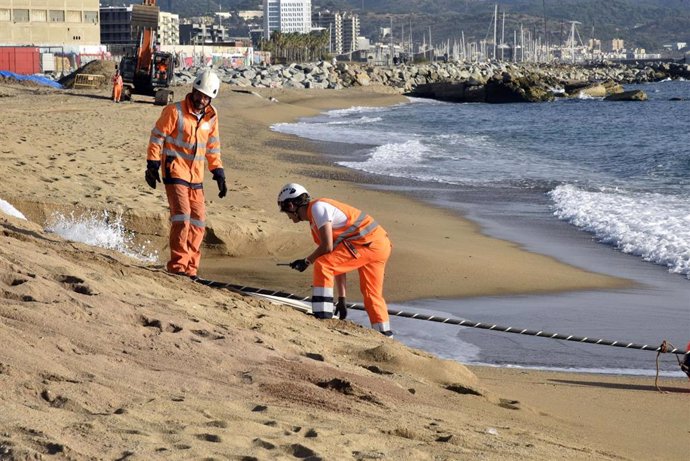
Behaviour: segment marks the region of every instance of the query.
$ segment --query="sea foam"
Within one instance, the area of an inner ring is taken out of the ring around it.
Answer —
[[[135,243],[134,234],[126,229],[121,215],[112,215],[106,211],[99,213],[94,212],[76,216],[73,212],[68,215],[55,213],[51,216],[46,227],[46,231],[53,232],[68,240],[108,249],[114,250],[143,262],[156,262],[158,258],[157,251],[152,251],[147,248],[148,242],[141,244]]]
[[[553,202],[555,216],[593,234],[598,241],[612,245],[623,252],[639,256],[648,261],[665,266],[673,273],[682,274],[690,278],[690,205],[687,199],[655,193],[629,192],[615,189],[603,189],[596,191],[585,191],[571,185],[563,185],[548,193]]]

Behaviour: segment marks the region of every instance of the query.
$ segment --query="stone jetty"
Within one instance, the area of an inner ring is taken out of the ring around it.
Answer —
[[[630,65],[614,63],[601,63],[586,65],[545,64],[493,62],[471,63],[432,63],[391,66],[372,66],[364,64],[340,62],[334,65],[328,62],[323,62],[282,65],[257,65],[248,67],[216,69],[223,82],[236,86],[250,88],[304,88],[339,89],[356,86],[384,85],[411,96],[458,102],[486,102],[490,103],[550,101],[558,97],[578,97],[582,95],[593,97],[606,97],[618,95],[614,100],[644,100],[638,93],[625,93],[622,84],[654,82],[669,79],[690,79],[690,65],[683,63],[649,63]],[[185,85],[191,82],[198,69],[188,69],[176,73],[175,84]]]

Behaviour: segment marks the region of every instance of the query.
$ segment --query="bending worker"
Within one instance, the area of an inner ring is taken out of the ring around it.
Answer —
[[[387,336],[392,336],[386,302],[383,296],[383,287],[385,266],[391,252],[392,245],[385,230],[368,215],[349,205],[327,198],[311,199],[306,189],[299,184],[291,183],[283,187],[278,196],[278,204],[281,212],[285,212],[294,223],[305,221],[309,222],[313,239],[318,246],[308,257],[290,262],[290,267],[301,272],[311,265],[314,265],[313,276],[312,310],[315,317],[323,319],[331,319],[334,313],[334,284],[338,284],[340,298],[335,308],[337,313],[342,320],[347,314],[344,289],[346,273],[357,268],[359,274],[361,291],[372,328]]]
[[[219,188],[218,198],[224,198],[228,192],[221,157],[217,112],[210,102],[218,94],[220,83],[218,76],[210,70],[200,72],[194,81],[192,90],[183,101],[166,106],[152,131],[147,151],[147,166],[145,178],[149,186],[155,189],[156,183],[161,181],[160,169],[169,205],[171,224],[169,241],[170,259],[167,264],[167,272],[196,278],[200,262],[200,250],[205,230],[205,208],[203,186],[205,160]]]

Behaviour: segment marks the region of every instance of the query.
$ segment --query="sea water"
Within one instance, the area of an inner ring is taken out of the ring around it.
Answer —
[[[45,230],[55,233],[68,240],[117,251],[142,262],[153,263],[158,260],[158,251],[148,247],[150,242],[136,243],[135,234],[127,229],[121,214],[104,211],[77,214],[73,213],[66,214],[55,211],[48,219]]]
[[[634,289],[533,296],[490,297],[460,300],[423,300],[392,306],[398,309],[501,325],[658,346],[664,338],[683,350],[690,339],[690,128],[690,81],[669,81],[625,87],[646,91],[649,102],[610,102],[592,98],[562,99],[550,103],[493,105],[483,104],[457,104],[417,99],[392,107],[337,110],[294,123],[273,125],[274,130],[319,141],[343,143],[351,147],[330,155],[335,164],[372,174],[383,189],[412,193],[423,200],[458,211],[481,224],[485,233],[516,242],[528,249],[589,270],[624,277],[638,282]],[[498,333],[426,322],[422,329],[418,320],[392,318],[398,340],[449,358],[471,363],[615,373],[654,374],[656,353]],[[662,356],[661,365],[666,374],[681,375],[674,356]]]

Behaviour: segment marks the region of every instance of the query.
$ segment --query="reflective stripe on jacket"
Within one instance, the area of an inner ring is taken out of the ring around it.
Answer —
[[[218,123],[216,109],[210,105],[206,108],[205,113],[200,121],[192,112],[191,93],[183,101],[166,106],[152,131],[147,151],[147,161],[162,162],[162,180],[164,184],[179,184],[196,189],[201,189],[204,177],[204,161],[208,162],[208,168],[212,171],[222,167]]]
[[[320,240],[318,230],[314,221],[312,213],[313,204],[319,201],[327,203],[337,208],[344,213],[347,218],[346,224],[339,228],[333,228],[333,246],[335,248],[340,243],[345,240],[358,244],[366,244],[386,235],[385,230],[370,216],[358,209],[349,205],[330,199],[320,198],[310,202],[307,209],[307,213],[314,242],[319,246]]]

